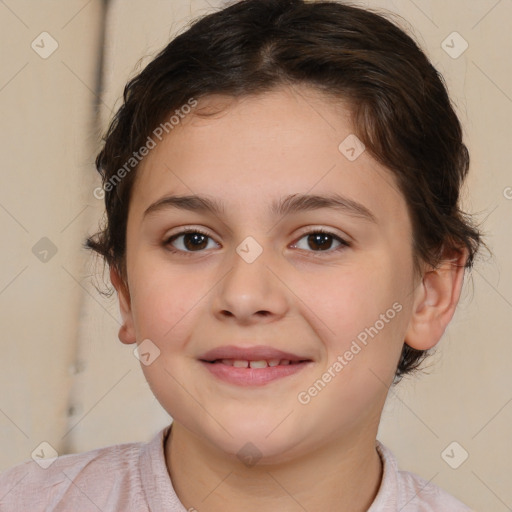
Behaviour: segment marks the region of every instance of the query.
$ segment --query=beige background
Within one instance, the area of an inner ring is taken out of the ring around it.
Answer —
[[[118,342],[119,313],[116,298],[102,298],[92,285],[104,285],[92,256],[80,246],[86,235],[96,230],[104,205],[92,195],[99,182],[93,164],[102,131],[118,103],[124,85],[140,58],[142,65],[195,16],[212,9],[205,0],[137,1],[112,1],[106,19],[99,0],[34,1],[8,0],[0,3],[0,33],[1,43],[0,94],[2,155],[0,199],[0,227],[3,239],[0,257],[0,311],[2,328],[0,370],[0,471],[26,459],[43,440],[49,442],[60,454],[84,451],[116,443],[148,440],[170,420],[148,388],[132,348]],[[508,0],[395,0],[371,0],[357,4],[390,9],[400,15],[446,80],[463,123],[472,159],[471,177],[464,195],[464,206],[482,222],[495,257],[489,260],[484,252],[463,292],[459,308],[442,340],[429,375],[405,381],[389,395],[378,438],[393,450],[402,468],[413,471],[443,487],[476,510],[499,512],[512,508],[511,471],[512,382],[510,333],[512,310],[512,264],[511,255],[512,183],[510,142],[512,134],[512,1]],[[452,31],[458,31],[470,46],[458,59],[451,58],[440,45]],[[58,49],[44,60],[30,46],[44,30],[59,43]],[[440,455],[453,440],[460,444],[453,453],[457,459],[464,448],[470,456],[458,469],[452,469]],[[98,99],[97,75],[101,50],[105,53],[104,94]],[[102,22],[106,22],[105,41],[101,41]],[[41,238],[48,238],[57,251],[53,256],[49,243]]]

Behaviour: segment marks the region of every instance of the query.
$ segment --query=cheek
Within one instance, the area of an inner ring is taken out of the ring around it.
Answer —
[[[403,300],[399,272],[383,258],[377,258],[379,264],[365,265],[350,272],[339,272],[334,279],[324,283],[323,292],[315,288],[310,296],[324,297],[314,312],[329,328],[323,341],[327,351],[327,359],[314,380],[304,383],[300,403],[310,400],[311,411],[320,414],[328,408],[331,412],[324,426],[328,430],[335,431],[340,422],[357,421],[379,408],[387,394],[389,385],[393,379],[403,343],[402,334],[406,310]],[[310,321],[317,325],[321,323],[315,316],[310,314]],[[369,420],[378,421],[377,417]]]
[[[312,280],[306,296],[319,298],[311,307],[315,315],[310,314],[311,321],[318,325],[323,325],[324,339],[328,353],[329,365],[341,355],[348,362],[347,369],[352,366],[352,371],[361,365],[375,368],[376,373],[386,374],[393,370],[403,343],[403,333],[406,311],[404,288],[404,274],[392,260],[389,254],[379,254],[366,264],[333,274],[328,279]]]
[[[157,345],[179,340],[184,336],[184,329],[194,315],[194,309],[207,292],[206,284],[199,276],[166,268],[165,265],[146,265],[144,270],[135,277],[132,282],[132,309],[134,318],[135,328],[139,339],[151,338]]]
[[[327,336],[336,339],[349,339],[356,336],[359,332],[376,321],[382,313],[392,306],[394,293],[389,276],[389,269],[385,270],[377,265],[369,264],[336,269],[322,275],[310,276],[302,284],[302,289],[297,295],[304,298],[304,303],[310,311],[308,317],[318,325],[322,324]]]

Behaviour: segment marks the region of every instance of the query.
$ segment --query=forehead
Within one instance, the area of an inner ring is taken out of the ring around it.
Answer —
[[[378,216],[392,212],[403,216],[405,209],[405,202],[390,171],[379,165],[365,150],[354,160],[347,158],[346,148],[355,142],[350,110],[347,105],[309,88],[295,86],[258,95],[233,98],[217,95],[201,99],[196,108],[159,142],[139,166],[132,196],[133,203],[139,214],[153,202],[166,194],[190,195],[197,194],[218,198],[227,208],[248,210],[270,209],[270,205],[285,195],[339,193],[365,205]]]

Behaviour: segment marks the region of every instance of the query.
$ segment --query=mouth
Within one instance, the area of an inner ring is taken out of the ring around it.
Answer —
[[[282,351],[269,347],[261,346],[246,348],[231,346],[225,346],[209,351],[198,359],[214,377],[230,384],[241,386],[261,386],[282,378],[296,374],[313,363],[313,359]]]
[[[261,369],[271,367],[294,365],[299,364],[304,362],[308,362],[311,360],[291,360],[289,359],[249,360],[221,359],[217,359],[212,361],[208,361],[202,360],[204,362],[212,364],[220,364],[237,368],[242,368]]]

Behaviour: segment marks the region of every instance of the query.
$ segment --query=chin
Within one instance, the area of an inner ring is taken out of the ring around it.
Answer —
[[[239,460],[248,466],[256,465],[272,465],[282,463],[297,457],[304,453],[305,449],[302,445],[302,438],[300,433],[293,428],[293,424],[284,425],[279,423],[283,421],[283,417],[276,418],[274,414],[271,421],[262,421],[261,417],[257,419],[255,417],[236,422],[231,422],[219,420],[226,430],[216,424],[214,431],[207,432],[203,430],[204,434],[216,448],[228,455]]]

